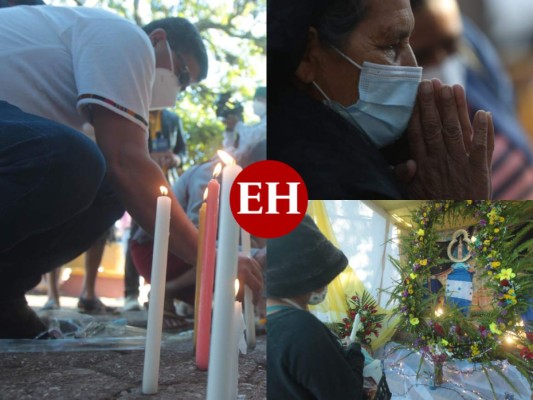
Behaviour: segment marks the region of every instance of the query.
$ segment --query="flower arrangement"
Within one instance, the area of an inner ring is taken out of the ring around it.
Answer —
[[[391,300],[396,301],[396,312],[401,316],[398,329],[409,332],[415,339],[407,345],[419,351],[431,361],[443,362],[447,359],[463,359],[489,366],[492,360],[507,359],[519,369],[524,376],[531,380],[533,368],[533,354],[526,344],[524,328],[521,324],[521,315],[527,308],[528,298],[533,292],[533,256],[527,250],[533,248],[533,240],[522,241],[533,229],[531,214],[525,215],[528,202],[457,201],[435,201],[426,203],[412,214],[414,228],[401,234],[402,260],[392,260],[401,275],[398,284],[392,291]],[[450,304],[440,305],[439,300],[445,293],[432,293],[429,286],[430,267],[439,265],[444,261],[439,256],[436,226],[448,222],[467,221],[475,223],[475,238],[471,244],[470,250],[475,260],[475,271],[487,280],[486,286],[493,295],[492,310],[464,315],[458,308]],[[517,348],[523,349],[521,355]]]
[[[356,315],[359,315],[360,325],[355,335],[360,343],[370,345],[373,338],[379,336],[379,331],[382,327],[382,322],[386,315],[378,312],[377,304],[370,294],[365,290],[360,297],[356,295],[347,298],[347,317],[343,318],[342,322],[333,325],[331,329],[342,339],[350,337]]]

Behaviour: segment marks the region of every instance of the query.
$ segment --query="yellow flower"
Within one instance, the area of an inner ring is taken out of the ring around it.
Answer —
[[[471,200],[467,200],[467,204],[469,204],[469,205],[473,203],[473,201]]]
[[[495,261],[491,263],[492,267],[496,268],[500,266],[501,266],[501,262],[497,261]]]
[[[498,335],[500,335],[503,333],[498,329],[498,325],[495,323],[491,323],[489,326],[491,332]]]
[[[425,232],[423,229],[419,229],[417,233],[418,233],[418,236],[424,236]]]
[[[418,275],[414,273],[410,273],[411,280],[412,279],[416,279]]]
[[[414,326],[419,324],[419,319],[415,317],[411,317],[410,320],[411,325],[413,325]]]
[[[427,259],[422,259],[424,260],[420,260],[419,264],[422,266],[426,266],[427,264]]]
[[[495,228],[494,231],[496,233],[497,233],[501,230],[499,228]]]
[[[492,209],[487,215],[490,219],[494,219],[498,217],[498,215],[496,209]]]
[[[449,342],[445,339],[442,339],[441,341],[442,345],[447,346],[448,346]]]
[[[412,288],[413,287],[409,287],[408,292],[409,294],[413,294],[414,292]]]
[[[505,269],[505,268],[501,270],[501,272],[496,276],[501,280],[499,281],[506,280],[510,280],[516,276],[516,275],[512,270],[512,268]]]
[[[480,353],[477,344],[473,344],[471,347],[472,355],[473,357],[479,354]]]
[[[490,243],[490,240],[484,240],[483,244],[484,242],[484,246],[485,244],[486,246],[490,245],[491,241]]]

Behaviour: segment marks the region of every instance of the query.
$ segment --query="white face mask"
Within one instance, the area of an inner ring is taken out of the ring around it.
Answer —
[[[346,107],[330,99],[314,81],[314,85],[326,99],[324,103],[364,132],[373,144],[380,148],[384,147],[398,140],[405,130],[411,117],[416,99],[418,88],[422,74],[422,67],[383,65],[366,62],[361,66],[339,50],[333,47],[341,56],[361,71],[358,87],[359,91],[359,100],[354,104]]]
[[[460,84],[463,88],[466,87],[466,82],[467,68],[460,54],[456,53],[448,57],[442,62],[439,64],[434,66],[424,67],[423,75],[423,79],[428,79],[437,78],[444,84],[449,85]]]
[[[176,100],[181,88],[178,79],[174,72],[174,67],[172,53],[168,42],[167,40],[166,44],[171,64],[171,69],[163,68],[156,68],[154,86],[153,84],[151,102],[149,110],[156,110],[175,107]]]
[[[253,103],[253,110],[254,114],[255,114],[261,118],[262,118],[266,115],[267,109],[266,103],[262,101],[256,100],[254,100]]]
[[[312,293],[308,301],[309,306],[310,305],[317,305],[323,302],[325,299],[327,295],[327,285],[322,292],[312,292]]]

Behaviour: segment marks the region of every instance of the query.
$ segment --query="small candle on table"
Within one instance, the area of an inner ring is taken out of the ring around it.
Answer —
[[[151,279],[150,301],[149,305],[145,351],[143,375],[142,390],[143,394],[150,394],[157,393],[158,389],[158,384],[162,327],[165,288],[169,237],[170,214],[171,208],[171,200],[167,195],[169,190],[165,187],[161,185],[160,189],[162,195],[157,198],[156,218],[154,232],[154,240]]]
[[[222,170],[222,166],[219,162],[215,168],[213,177],[208,184],[208,193],[206,202],[207,206],[206,213],[206,223],[204,239],[205,243],[203,247],[204,255],[202,259],[200,293],[198,316],[198,329],[196,347],[196,365],[201,370],[207,370],[209,361],[209,355],[211,331],[212,305],[214,280],[216,248],[216,238],[218,225],[219,197],[220,185],[216,179]]]
[[[255,317],[253,301],[253,295],[252,291],[247,284],[244,287],[244,318],[246,329],[246,341],[249,350],[255,348],[256,341],[255,328]],[[251,257],[251,241],[250,234],[245,230],[241,228],[241,245],[242,251],[246,256]]]
[[[222,189],[220,203],[220,216],[219,243],[216,264],[216,273],[215,282],[212,338],[210,350],[208,375],[207,400],[229,400],[228,393],[228,386],[231,381],[231,372],[227,360],[229,355],[236,353],[234,334],[234,282],[237,275],[238,255],[239,227],[233,216],[230,206],[230,190],[235,179],[242,169],[235,162],[227,153],[219,151],[220,158],[226,163],[222,173]]]

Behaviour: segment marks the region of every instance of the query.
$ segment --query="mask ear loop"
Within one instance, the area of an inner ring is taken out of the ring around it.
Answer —
[[[331,101],[330,99],[325,93],[319,86],[315,81],[312,81],[312,83],[314,86],[322,95],[327,101]]]
[[[346,55],[341,51],[339,49],[332,45],[329,46],[334,50],[342,57],[350,63],[358,68],[358,69],[363,70],[363,67]]]
[[[174,73],[174,67],[172,54],[170,46],[168,40],[166,40],[166,44],[170,59],[171,66],[171,70],[174,75],[175,71]]]

